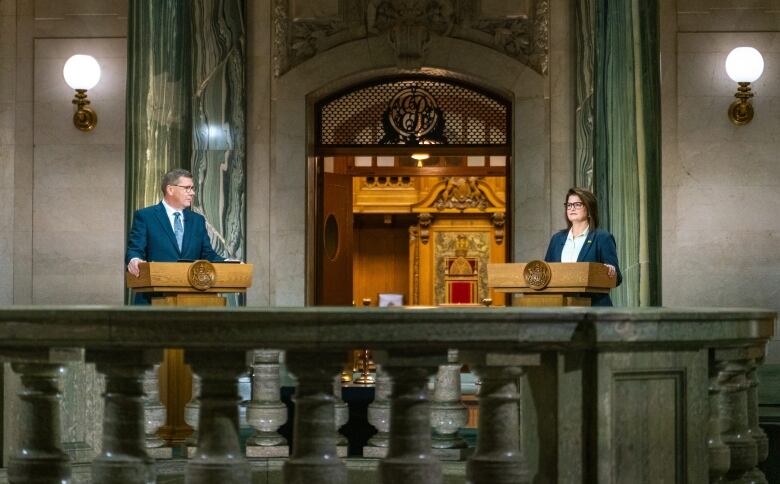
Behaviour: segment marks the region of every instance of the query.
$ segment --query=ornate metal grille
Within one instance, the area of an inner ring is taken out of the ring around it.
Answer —
[[[401,80],[392,80],[360,87],[349,92],[339,94],[317,105],[318,127],[318,141],[320,146],[341,146],[441,144],[446,145],[508,145],[510,140],[510,106],[508,102],[495,96],[447,80],[427,78],[413,78]]]

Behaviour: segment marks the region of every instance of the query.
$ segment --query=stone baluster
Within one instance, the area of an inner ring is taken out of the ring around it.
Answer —
[[[200,406],[198,425],[199,433],[196,451],[186,465],[185,484],[243,484],[251,481],[250,465],[240,450],[239,439],[238,404],[240,400],[238,392],[238,376],[245,371],[247,365],[245,352],[234,351],[187,350],[185,354],[186,360],[201,379]]]
[[[337,453],[339,457],[347,457],[348,449],[347,445],[348,443],[347,437],[338,431],[349,421],[349,411],[348,404],[342,399],[341,380],[340,375],[337,375],[333,381],[334,409],[334,415],[337,444]]]
[[[751,352],[750,348],[728,348],[715,350],[715,359],[717,363],[718,375],[718,383],[720,391],[719,408],[721,438],[730,449],[730,466],[725,478],[727,482],[748,482],[747,474],[757,465],[758,460],[757,445],[755,440],[749,432],[748,419],[748,390],[750,386],[747,376],[750,366]]]
[[[12,370],[21,376],[21,388],[18,395],[20,400],[18,427],[19,431],[19,448],[11,455],[8,465],[8,480],[10,484],[23,483],[51,483],[70,482],[71,470],[68,457],[61,448],[60,402],[61,396],[58,385],[61,363],[12,363]]]
[[[247,422],[257,431],[247,442],[247,456],[254,457],[287,457],[289,453],[286,439],[277,432],[278,428],[288,420],[288,413],[286,405],[280,401],[280,350],[261,349],[254,352],[253,362],[252,391],[252,399],[247,408]]]
[[[201,378],[193,372],[192,376],[191,393],[191,398],[184,407],[184,419],[185,423],[193,428],[193,432],[187,438],[185,442],[187,447],[188,457],[194,455],[196,445],[197,445],[199,435],[198,430],[198,425],[200,409]]]
[[[749,386],[747,390],[747,405],[748,429],[749,435],[755,440],[757,447],[757,465],[763,462],[768,458],[769,452],[769,444],[767,435],[759,425],[758,406],[758,389],[759,381],[757,375],[757,369],[763,363],[764,353],[764,347],[762,346],[753,348],[754,355],[749,362],[748,370],[746,376]],[[751,483],[765,483],[768,481],[761,470],[755,467],[747,474]]]
[[[722,482],[722,479],[730,467],[730,449],[723,441],[721,435],[720,417],[719,413],[720,391],[720,387],[718,381],[719,373],[717,364],[711,363],[709,367],[709,408],[710,414],[708,422],[708,434],[707,439],[709,463],[709,482],[712,484]]]
[[[479,399],[479,417],[477,446],[474,455],[468,460],[466,472],[467,476],[466,482],[470,484],[521,484],[530,482],[526,461],[520,449],[519,438],[519,404],[518,383],[523,371],[522,366],[539,364],[539,355],[507,354],[491,354],[479,355],[473,359],[475,373],[480,377],[481,383]]]
[[[292,455],[283,466],[284,480],[285,484],[338,484],[347,482],[347,473],[345,465],[337,456],[333,386],[332,382],[335,375],[339,375],[344,363],[343,352],[322,352],[288,351],[286,360],[288,368],[297,377],[298,385],[295,396],[294,434]]]
[[[145,445],[149,454],[155,457],[163,457],[164,449],[165,441],[158,436],[157,432],[161,426],[165,424],[166,418],[166,409],[160,400],[159,383],[159,369],[160,365],[156,364],[144,373],[143,384],[144,397]],[[170,448],[167,453],[170,454]]]
[[[378,457],[382,458],[386,456],[389,443],[390,418],[391,408],[390,396],[392,391],[392,380],[387,372],[383,369],[381,365],[376,365],[375,393],[374,401],[368,406],[367,415],[368,422],[377,429],[377,433],[369,439],[368,444],[363,450],[363,457]]]
[[[155,482],[154,460],[147,454],[145,442],[145,420],[144,373],[162,359],[162,351],[158,350],[143,351],[123,350],[87,351],[86,360],[95,363],[97,371],[106,377],[106,389],[104,395],[103,444],[101,454],[94,459],[92,466],[92,482],[99,483],[145,484]]]
[[[437,458],[433,455],[431,447],[430,404],[428,398],[428,380],[440,363],[444,362],[444,354],[438,357],[421,354],[398,352],[391,352],[386,356],[378,352],[375,356],[392,378],[390,438],[387,455],[378,466],[382,484],[402,483],[407,484],[438,484],[442,482],[441,466]]]
[[[448,363],[440,365],[437,373],[431,405],[431,419],[433,432],[432,445],[437,450],[436,454],[441,459],[458,460],[462,457],[461,450],[467,447],[467,443],[459,436],[458,432],[468,421],[468,410],[461,401],[460,371],[462,366],[458,361],[458,349],[449,349],[448,354]]]

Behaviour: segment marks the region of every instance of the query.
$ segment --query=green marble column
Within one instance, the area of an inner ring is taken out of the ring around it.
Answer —
[[[159,186],[163,174],[175,166],[192,170],[198,193],[192,209],[206,216],[210,237],[216,251],[227,257],[244,259],[246,170],[245,129],[245,0],[174,0],[146,1],[130,0],[129,10],[127,109],[126,198],[128,228],[135,210],[158,202],[161,196]]]
[[[597,0],[596,17],[595,101],[595,133],[594,188],[599,200],[602,225],[613,233],[616,238],[624,283],[611,294],[617,306],[643,306],[660,304],[660,205],[660,103],[658,9],[657,0]]]
[[[158,202],[161,197],[159,186],[163,174],[175,167],[189,168],[191,148],[191,114],[190,38],[189,0],[160,0],[152,1],[130,0],[128,16],[128,60],[126,94],[126,207],[128,228],[135,210]]]
[[[575,182],[577,186],[593,190],[593,173],[595,152],[594,141],[595,106],[595,78],[596,32],[596,4],[598,0],[578,0],[575,5],[577,70],[576,89],[575,134]]]
[[[204,214],[209,226],[209,232],[216,251],[228,257],[243,259],[245,255],[244,241],[245,227],[245,157],[245,5],[243,0],[198,0],[192,2],[192,92],[192,152],[191,165],[198,191],[194,209]]]

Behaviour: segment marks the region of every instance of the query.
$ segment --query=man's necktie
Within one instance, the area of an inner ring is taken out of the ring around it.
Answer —
[[[182,248],[183,236],[184,232],[183,225],[181,219],[181,212],[174,212],[174,232],[178,246],[180,252]]]

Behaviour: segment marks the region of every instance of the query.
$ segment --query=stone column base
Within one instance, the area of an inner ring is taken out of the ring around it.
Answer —
[[[268,458],[277,457],[289,457],[289,448],[287,445],[265,446],[248,446],[246,448],[246,457],[253,457]]]
[[[474,452],[475,448],[456,448],[446,449],[432,448],[432,454],[441,461],[464,461],[468,459]]]
[[[388,451],[388,447],[364,446],[362,450],[364,458],[376,458],[381,459],[386,457]]]

